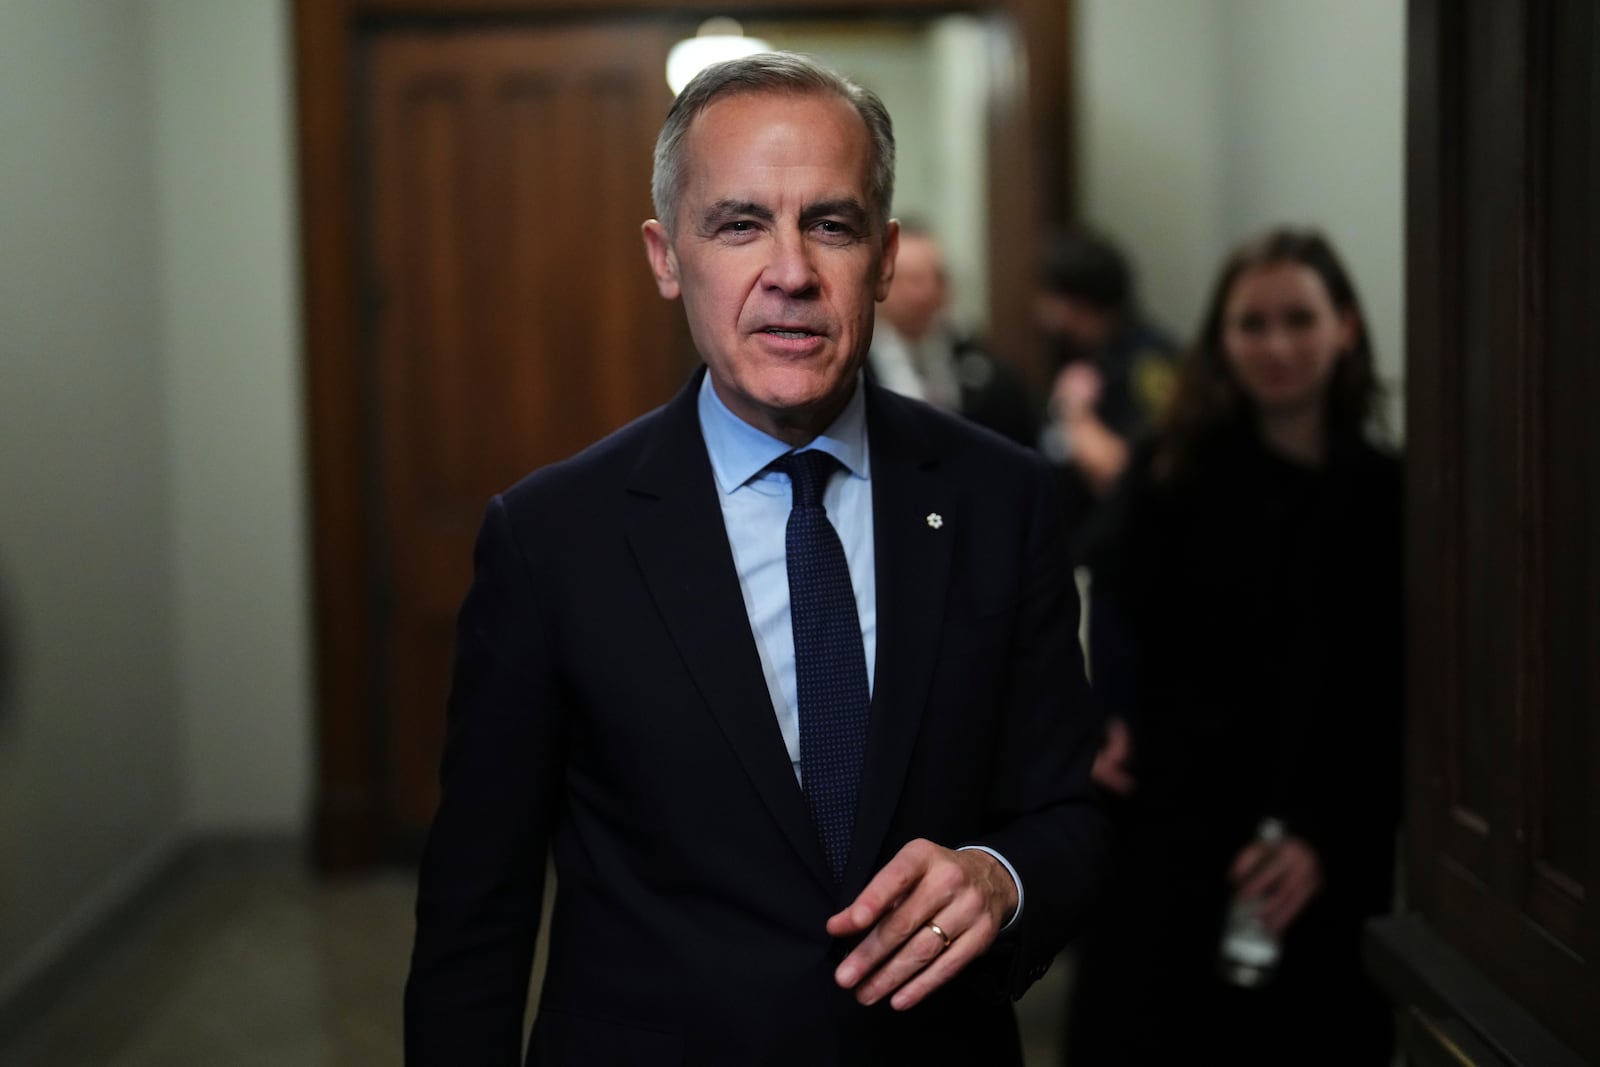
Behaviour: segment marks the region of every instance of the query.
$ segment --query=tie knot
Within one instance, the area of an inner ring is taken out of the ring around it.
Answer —
[[[822,507],[823,491],[831,475],[840,465],[837,459],[828,453],[818,450],[810,450],[802,452],[789,454],[779,459],[774,467],[789,474],[792,484],[792,506]]]

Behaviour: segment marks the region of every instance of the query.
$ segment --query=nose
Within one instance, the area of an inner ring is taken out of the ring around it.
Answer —
[[[1280,325],[1273,325],[1266,330],[1261,338],[1261,345],[1264,351],[1272,358],[1276,360],[1283,360],[1288,358],[1292,355],[1294,348],[1294,339],[1290,330]]]
[[[770,245],[771,257],[763,275],[764,284],[791,297],[807,295],[816,288],[818,277],[812,258],[812,251],[799,229],[782,228],[776,231]]]

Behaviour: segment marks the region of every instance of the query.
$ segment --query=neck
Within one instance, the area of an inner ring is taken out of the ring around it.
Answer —
[[[1321,466],[1326,454],[1325,419],[1321,403],[1313,403],[1302,408],[1259,413],[1258,424],[1264,440],[1271,449],[1291,459],[1309,466]]]

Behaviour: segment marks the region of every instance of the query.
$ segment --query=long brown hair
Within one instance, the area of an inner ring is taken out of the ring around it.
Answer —
[[[1264,266],[1290,264],[1305,266],[1317,274],[1337,311],[1355,319],[1355,339],[1339,360],[1324,395],[1327,433],[1330,439],[1361,435],[1378,416],[1382,390],[1375,373],[1375,359],[1365,322],[1365,315],[1348,271],[1326,237],[1317,230],[1282,227],[1267,231],[1238,247],[1225,261],[1214,286],[1199,336],[1180,362],[1174,394],[1157,430],[1156,471],[1166,478],[1185,468],[1197,449],[1222,429],[1240,425],[1252,415],[1252,403],[1230,371],[1224,347],[1225,311],[1235,283],[1243,273]]]

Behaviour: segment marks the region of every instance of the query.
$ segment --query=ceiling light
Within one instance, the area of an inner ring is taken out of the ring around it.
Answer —
[[[743,36],[741,24],[730,18],[719,17],[709,19],[702,23],[695,36],[680,41],[670,50],[666,66],[667,81],[675,95],[681,92],[694,75],[713,63],[773,50],[768,43],[760,39]]]

